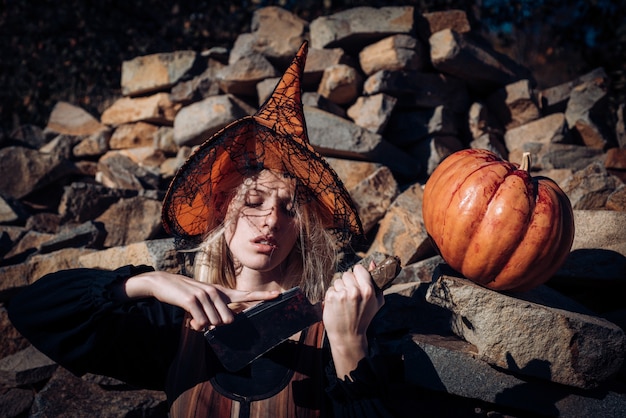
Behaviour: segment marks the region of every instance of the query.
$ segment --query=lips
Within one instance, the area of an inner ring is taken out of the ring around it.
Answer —
[[[270,252],[275,250],[278,246],[277,241],[273,237],[269,236],[259,236],[252,240],[252,243],[257,246],[260,251],[266,251]]]

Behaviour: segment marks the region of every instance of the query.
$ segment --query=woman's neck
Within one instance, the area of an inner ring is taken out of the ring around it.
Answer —
[[[283,286],[284,278],[279,271],[261,272],[244,268],[237,276],[236,281],[236,288],[239,290],[253,291],[262,290],[275,290],[282,291],[286,290]]]

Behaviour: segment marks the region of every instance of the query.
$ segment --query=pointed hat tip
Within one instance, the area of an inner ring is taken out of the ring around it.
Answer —
[[[304,117],[301,98],[301,78],[303,74],[308,50],[308,43],[306,40],[300,47],[293,60],[277,84],[273,92],[255,115],[255,119],[260,123],[277,131],[282,131],[289,130],[291,135],[294,135],[307,143]]]

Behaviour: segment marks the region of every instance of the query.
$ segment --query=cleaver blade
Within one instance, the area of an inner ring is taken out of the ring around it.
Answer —
[[[235,319],[232,323],[213,328],[205,332],[204,336],[208,342],[226,370],[233,372],[239,371],[253,361],[298,332],[322,320],[322,302],[312,304],[299,287],[294,287],[274,299],[262,302],[235,315]],[[393,256],[387,256],[375,269],[370,272],[373,281],[380,292],[392,283],[401,270],[399,257]]]
[[[299,287],[294,287],[274,299],[262,302],[237,314],[232,323],[210,329],[203,334],[226,370],[233,372],[240,370],[260,356],[298,332],[322,320],[322,306],[321,302],[312,305]]]

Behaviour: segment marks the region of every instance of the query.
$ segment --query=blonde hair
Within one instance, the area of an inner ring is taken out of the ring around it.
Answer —
[[[295,245],[287,257],[287,270],[283,272],[283,280],[282,285],[287,288],[299,285],[312,303],[321,300],[337,268],[338,260],[338,249],[335,236],[324,227],[319,204],[316,200],[308,198],[305,203],[298,199],[294,199],[295,219],[299,229],[299,234]],[[225,230],[236,221],[242,206],[242,202],[250,184],[244,180],[235,190],[230,198],[230,202],[235,202],[234,207],[226,213],[222,223],[209,232],[196,252],[194,263],[194,278],[198,281],[235,288],[237,274],[235,261],[232,256],[225,237]]]

